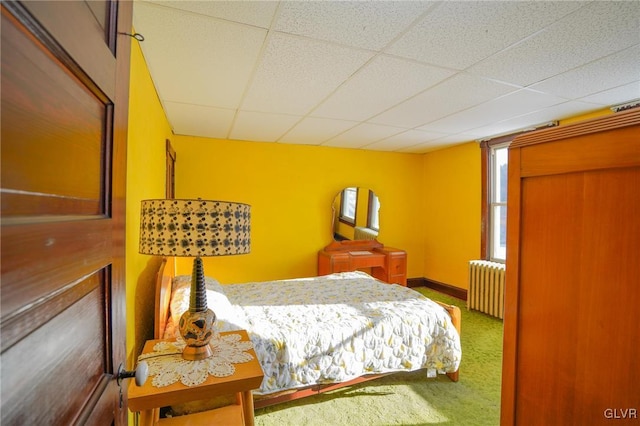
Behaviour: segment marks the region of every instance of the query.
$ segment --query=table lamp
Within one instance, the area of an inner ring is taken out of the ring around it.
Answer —
[[[182,354],[183,359],[194,360],[204,359],[212,355],[210,341],[214,334],[215,313],[207,305],[203,263],[201,257],[243,254],[250,252],[250,205],[240,203],[194,199],[154,199],[141,201],[141,215],[139,253],[160,256],[177,256],[194,257],[191,285],[189,310],[182,315],[179,322],[179,332],[186,344]]]

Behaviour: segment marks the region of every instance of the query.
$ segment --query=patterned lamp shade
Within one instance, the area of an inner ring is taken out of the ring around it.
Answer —
[[[250,252],[250,205],[239,203],[193,199],[156,199],[154,200],[142,200],[139,253],[162,256],[183,256],[194,257],[189,310],[183,313],[179,321],[178,328],[185,345],[182,355],[185,360],[202,360],[212,355],[211,341],[216,334],[214,325],[216,318],[215,313],[207,305],[203,264],[201,257],[243,254]]]
[[[152,199],[154,200],[142,200],[139,253],[162,256],[177,256],[200,257],[245,254],[250,252],[250,205],[240,203],[194,199]]]

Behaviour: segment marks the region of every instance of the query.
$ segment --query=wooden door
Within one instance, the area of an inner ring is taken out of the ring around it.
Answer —
[[[89,424],[126,424],[126,404],[121,407],[119,389],[114,378],[120,363],[125,363],[124,216],[130,37],[117,32],[131,32],[131,3],[106,1],[14,2],[2,1],[1,148],[1,419],[2,425]]]
[[[609,424],[613,419],[622,424],[636,423],[640,414],[640,369],[637,364],[640,357],[640,329],[635,315],[640,304],[640,261],[640,109],[601,119],[527,135],[516,139],[509,152],[509,197],[506,307],[505,311],[501,424],[506,425]]]

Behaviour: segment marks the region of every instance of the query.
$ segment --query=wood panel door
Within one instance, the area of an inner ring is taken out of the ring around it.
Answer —
[[[501,424],[549,425],[554,424],[582,424],[637,423],[640,409],[640,345],[640,329],[635,315],[640,304],[640,215],[640,109],[600,119],[530,134],[516,139],[510,149],[506,305],[505,311]]]
[[[124,222],[130,37],[117,32],[131,32],[131,3],[106,1],[50,1],[2,2],[1,137],[1,421],[2,425],[25,424],[127,424],[126,395],[122,406],[114,375],[125,358]]]

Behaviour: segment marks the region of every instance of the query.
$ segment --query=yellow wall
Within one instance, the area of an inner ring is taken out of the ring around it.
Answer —
[[[468,260],[480,259],[481,211],[481,151],[478,142],[469,143],[424,154],[423,206],[424,213],[423,217],[425,229],[424,256],[424,270],[421,276],[446,284],[468,290]],[[607,108],[581,115],[560,120],[559,125],[566,125],[611,114],[611,110]]]
[[[422,155],[393,153],[300,145],[217,140],[176,135],[174,145],[177,153],[176,176],[176,194],[178,198],[196,197],[242,202],[252,205],[252,245],[250,254],[235,256],[204,259],[205,272],[224,283],[270,280],[315,275],[317,271],[317,252],[331,241],[332,203],[339,191],[348,186],[357,186],[372,189],[380,198],[380,241],[387,245],[405,249],[408,254],[408,277],[419,277],[423,275],[423,249],[421,201],[416,195],[422,179]],[[178,273],[190,273],[190,262],[183,260],[178,262]]]
[[[422,276],[436,281],[465,289],[468,288],[468,260],[479,259],[480,253],[481,206],[481,151],[478,143],[472,142],[465,144],[424,154],[424,173],[422,197],[424,203],[423,207],[424,237],[424,268]]]
[[[153,336],[154,300],[154,273],[157,269],[159,258],[138,254],[138,242],[140,203],[141,199],[162,198],[165,194],[165,141],[170,138],[177,153],[176,176],[176,197],[208,198],[244,202],[252,205],[252,253],[244,255],[205,259],[205,272],[225,283],[269,280],[316,275],[317,251],[331,241],[332,202],[342,188],[352,185],[372,189],[380,199],[380,241],[389,246],[405,249],[408,254],[408,278],[424,277],[447,284],[466,289],[468,261],[480,256],[481,186],[479,145],[474,142],[422,155],[390,153],[322,147],[217,140],[173,135],[156,93],[138,43],[132,43],[127,168],[126,247],[126,291],[127,355],[128,369],[133,367],[145,341]],[[586,115],[561,121],[561,125],[612,113],[606,109]],[[190,259],[179,259],[178,273],[190,274]]]
[[[126,298],[127,320],[127,350],[129,367],[133,366],[135,359],[141,350],[141,346],[146,339],[152,338],[154,299],[153,272],[157,267],[158,259],[138,254],[138,238],[140,218],[140,200],[148,198],[163,198],[165,194],[165,140],[171,137],[171,130],[152,83],[138,43],[132,43],[129,118],[127,161],[126,249]]]
[[[559,119],[559,126],[571,124],[578,122],[601,117],[608,115],[613,114],[610,108],[607,108],[595,111],[585,114],[560,120]]]
[[[129,368],[133,365],[142,344],[152,333],[154,293],[153,281],[158,259],[138,253],[138,235],[140,199],[165,197],[165,140],[170,138],[177,153],[176,176],[176,197],[199,197],[244,202],[252,205],[252,253],[245,255],[205,259],[205,272],[225,283],[269,280],[315,275],[318,251],[331,241],[331,204],[342,187],[353,186],[371,188],[379,197],[381,230],[379,241],[408,251],[408,278],[423,277],[465,289],[467,285],[467,262],[480,256],[481,186],[479,145],[474,142],[425,154],[405,154],[311,146],[219,140],[173,135],[156,93],[138,44],[132,43],[127,174],[126,260],[127,298],[127,345]],[[180,259],[177,272],[190,274],[191,260]],[[606,109],[579,118],[563,120],[562,124],[611,113]]]

